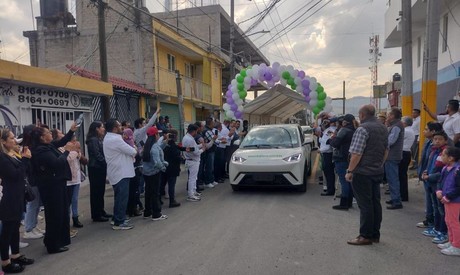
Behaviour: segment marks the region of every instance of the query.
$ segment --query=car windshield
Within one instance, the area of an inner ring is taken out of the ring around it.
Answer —
[[[268,148],[291,148],[300,146],[299,136],[299,132],[297,128],[293,127],[259,127],[251,129],[251,130],[244,139],[239,148],[259,148],[263,149]]]

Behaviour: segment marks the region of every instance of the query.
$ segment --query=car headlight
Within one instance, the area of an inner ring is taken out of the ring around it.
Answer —
[[[242,157],[238,156],[234,156],[236,155],[232,156],[232,161],[238,163],[242,163],[246,161],[246,159]]]
[[[289,162],[295,162],[300,160],[302,156],[302,153],[299,153],[295,154],[285,158],[283,158],[284,161]]]

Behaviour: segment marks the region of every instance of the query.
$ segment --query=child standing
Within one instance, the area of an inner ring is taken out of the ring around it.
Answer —
[[[437,132],[433,135],[433,142],[426,170],[422,175],[422,179],[429,183],[429,188],[431,192],[431,200],[433,204],[434,222],[434,228],[429,228],[422,233],[424,236],[433,237],[432,242],[438,244],[444,243],[448,241],[447,232],[447,227],[445,221],[444,207],[436,197],[437,186],[441,179],[441,171],[445,165],[442,161],[441,156],[443,150],[447,147],[448,137],[443,131]]]
[[[447,147],[442,154],[442,160],[447,166],[443,168],[441,182],[442,186],[438,186],[438,189],[436,193],[437,197],[445,207],[445,220],[448,228],[449,242],[443,244],[439,244],[438,247],[442,249],[440,253],[447,255],[460,256],[460,224],[459,220],[460,210],[460,175],[459,171],[460,167],[459,161],[460,157],[460,149],[455,147]]]

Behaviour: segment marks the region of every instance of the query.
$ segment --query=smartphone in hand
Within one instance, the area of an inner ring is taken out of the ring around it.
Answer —
[[[77,119],[75,121],[76,126],[79,127],[80,127],[83,121],[83,113],[81,113]]]

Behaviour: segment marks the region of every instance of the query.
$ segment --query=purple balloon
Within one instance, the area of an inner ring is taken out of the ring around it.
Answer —
[[[232,85],[230,83],[228,86],[228,90],[231,90]]]
[[[230,105],[233,105],[234,103],[234,99],[231,97],[227,97],[226,102],[227,103]]]
[[[305,76],[305,72],[301,70],[300,72],[299,70],[298,77],[300,77],[302,80]]]
[[[267,72],[264,74],[264,77],[266,81],[270,81],[271,80],[273,76],[272,75],[269,71],[265,71]]]
[[[310,90],[309,89],[305,89],[304,88],[303,93],[305,96],[309,96],[310,92]]]
[[[238,107],[234,102],[231,106],[231,110],[234,112],[238,110]]]
[[[240,119],[241,117],[242,119],[242,112],[238,111],[235,111],[234,113],[236,118]]]
[[[310,96],[305,96],[305,99],[307,103],[310,102],[311,99]]]
[[[227,98],[230,97],[231,99],[232,95],[232,91],[229,89],[226,93]]]
[[[251,81],[251,86],[254,86],[258,84],[258,83],[257,79],[252,78]]]
[[[310,85],[310,81],[307,79],[303,79],[301,83],[304,88],[308,88]]]

